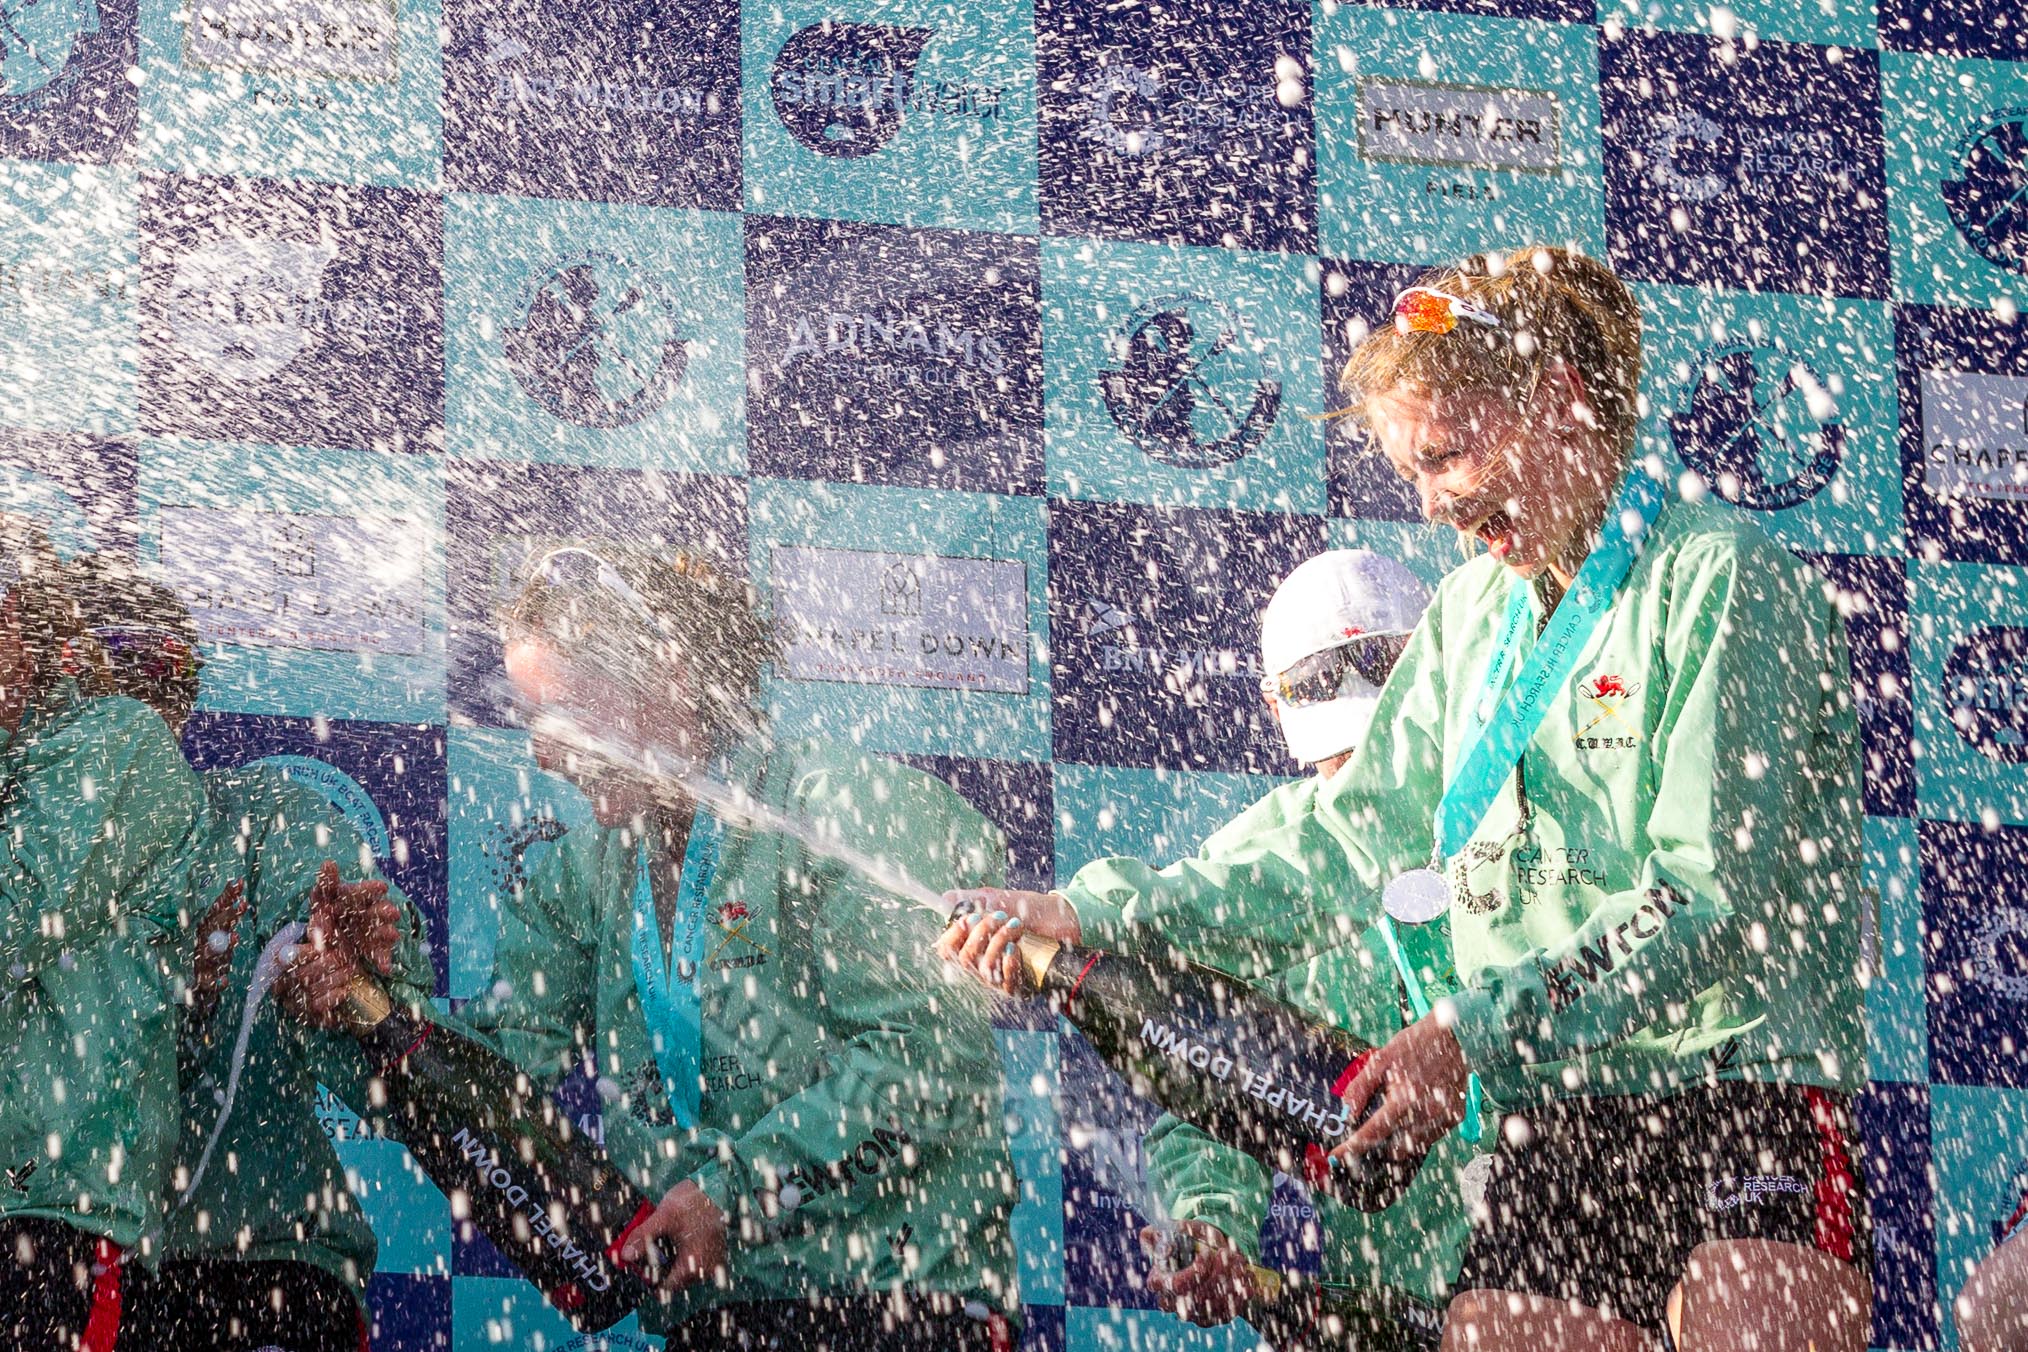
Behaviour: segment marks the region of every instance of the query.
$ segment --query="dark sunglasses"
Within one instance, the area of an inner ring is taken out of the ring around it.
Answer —
[[[1293,709],[1327,702],[1341,696],[1350,676],[1355,675],[1376,689],[1384,685],[1412,637],[1407,633],[1363,635],[1299,661],[1277,675],[1262,678],[1263,692]]]
[[[195,678],[203,666],[203,659],[194,646],[174,631],[151,626],[98,626],[89,631],[112,663],[125,675],[162,683]]]

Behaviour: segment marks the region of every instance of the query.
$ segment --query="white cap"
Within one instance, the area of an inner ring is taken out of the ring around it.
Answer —
[[[1261,645],[1264,670],[1276,676],[1303,659],[1366,635],[1405,634],[1414,630],[1431,598],[1430,588],[1400,563],[1367,550],[1332,550],[1303,562],[1284,579],[1264,610]],[[1351,749],[1365,736],[1380,690],[1352,676],[1350,682],[1363,687],[1324,703],[1295,708],[1276,700],[1280,726],[1293,757],[1310,764]]]

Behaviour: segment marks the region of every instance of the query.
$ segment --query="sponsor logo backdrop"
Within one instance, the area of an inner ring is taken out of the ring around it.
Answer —
[[[1948,1347],[1954,1284],[2010,1205],[2005,1178],[2028,1153],[2028,918],[2015,887],[2028,847],[2028,339],[2028,32],[2014,0],[1598,5],[1589,0],[963,5],[942,0],[41,0],[0,25],[0,505],[42,518],[65,553],[109,548],[153,563],[193,608],[211,657],[191,750],[207,766],[282,754],[326,762],[426,917],[443,998],[485,989],[500,903],[586,805],[536,769],[504,703],[493,617],[528,555],[568,539],[699,553],[754,585],[782,646],[763,693],[781,727],[855,741],[946,778],[1008,833],[1012,878],[1040,887],[1111,851],[1168,862],[1296,768],[1259,714],[1257,612],[1289,565],[1331,544],[1381,549],[1433,580],[1459,559],[1332,409],[1334,369],[1420,264],[1539,237],[1605,254],[1635,283],[1647,328],[1644,443],[1818,565],[1849,615],[1868,766],[1870,1091],[1861,1106],[1877,1225],[1876,1346]],[[1136,1282],[1143,1105],[1034,1011],[1009,1010],[999,1034],[1022,1200],[1016,1215],[1030,1347],[1241,1347],[1245,1331],[1192,1331],[1153,1310]],[[319,1105],[382,1234],[374,1346],[398,1351],[580,1345],[485,1246],[458,1239],[442,1198],[335,1098]],[[564,1109],[595,1131],[597,1094],[573,1084]]]

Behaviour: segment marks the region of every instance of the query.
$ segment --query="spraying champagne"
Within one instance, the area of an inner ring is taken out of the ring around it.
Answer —
[[[1326,1349],[1351,1347],[1379,1352],[1439,1352],[1445,1317],[1444,1307],[1390,1286],[1360,1286],[1320,1281],[1302,1274],[1286,1274],[1254,1263],[1248,1267],[1256,1296],[1241,1315],[1280,1352],[1322,1352]],[[1190,1266],[1200,1252],[1194,1238],[1185,1232],[1167,1238],[1157,1260],[1172,1272]]]
[[[1136,1090],[1186,1122],[1335,1198],[1366,1211],[1382,1210],[1401,1197],[1420,1164],[1371,1153],[1348,1166],[1327,1153],[1355,1129],[1338,1098],[1371,1048],[1285,1004],[1169,952],[1151,957],[1065,948],[1033,934],[1020,939],[1021,958],[1032,982]],[[703,777],[685,758],[617,744],[566,718],[546,713],[535,731],[556,741],[585,766],[631,778],[668,802],[706,805],[728,822],[787,834],[904,901],[947,915],[950,905],[924,882],[774,813],[738,790]]]
[[[1398,1201],[1421,1165],[1373,1151],[1347,1164],[1328,1154],[1357,1128],[1339,1098],[1372,1048],[1266,994],[1155,946],[1132,955],[1069,947],[1032,934],[1019,939],[1020,960],[1032,984],[1140,1094],[1207,1134],[1345,1204],[1371,1213]]]
[[[453,1215],[469,1219],[580,1331],[603,1331],[648,1301],[655,1291],[647,1276],[622,1265],[617,1256],[631,1233],[655,1209],[590,1138],[571,1129],[551,1102],[516,1067],[485,1046],[395,1004],[377,984],[362,976],[353,979],[342,1002],[344,1025],[365,1051],[387,1097],[378,1112],[428,1176],[453,1200]],[[653,1270],[663,1265],[659,1253],[647,1265]]]

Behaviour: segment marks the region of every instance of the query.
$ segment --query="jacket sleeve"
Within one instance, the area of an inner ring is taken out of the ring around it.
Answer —
[[[1272,1199],[1272,1178],[1261,1162],[1212,1138],[1198,1128],[1165,1113],[1142,1140],[1150,1192],[1176,1221],[1197,1221],[1218,1228],[1252,1263],[1260,1263],[1260,1233]]]
[[[735,1235],[752,1242],[765,1234],[747,1205],[756,1193],[796,1185],[796,1224],[849,1218],[872,1183],[834,1186],[847,1172],[839,1166],[867,1141],[899,1147],[905,1169],[917,1154],[941,1151],[951,1141],[998,1133],[1001,1104],[999,1057],[984,1001],[922,960],[942,928],[940,918],[915,905],[901,905],[826,861],[801,858],[802,876],[783,877],[784,912],[807,906],[818,1038],[826,1045],[815,1077],[739,1133],[701,1141],[711,1156],[690,1176],[729,1218]],[[837,826],[840,837],[884,861],[900,865],[931,888],[998,885],[1004,879],[1005,845],[1000,833],[941,783],[887,766],[861,780],[855,772],[824,768],[807,773],[797,787],[795,813]],[[1014,1179],[998,1172],[974,1181],[979,1188],[1011,1192]]]
[[[184,925],[182,860],[202,812],[202,789],[167,728],[154,713],[132,700],[109,698],[82,704],[69,716],[22,731],[14,780],[0,812],[0,971],[9,982],[29,980],[61,954],[138,915],[175,934]]]
[[[571,910],[596,904],[597,887],[575,875],[593,865],[573,832],[544,854],[522,887],[503,897],[490,991],[463,1006],[462,1021],[545,1088],[552,1088],[580,1063],[584,1040],[597,1023],[597,949],[601,925]]]
[[[1211,838],[1199,855],[1158,869],[1128,858],[1104,859],[1084,867],[1062,891],[1077,914],[1087,945],[1131,948],[1135,932],[1147,933],[1202,961],[1250,979],[1287,967],[1338,944],[1373,921],[1385,882],[1403,870],[1428,863],[1434,807],[1441,792],[1444,695],[1440,597],[1421,622],[1378,703],[1369,731],[1350,761],[1316,791],[1310,811],[1247,813]]]
[[[1811,823],[1859,820],[1859,803],[1844,634],[1820,591],[1791,558],[1714,535],[1687,545],[1673,561],[1658,664],[1667,677],[1666,698],[1650,743],[1656,781],[1644,832],[1649,847],[1633,887],[1607,896],[1574,935],[1517,963],[1480,973],[1457,997],[1459,1040],[1470,1065],[1495,1084],[1504,1070],[1580,1055],[1670,1019],[1669,1011],[1718,981],[1739,982],[1764,1002],[1778,998],[1779,963],[1765,955],[1800,925],[1824,924],[1828,906],[1855,918],[1859,880],[1835,871],[1851,861],[1828,840],[1805,838]],[[1804,878],[1809,896],[1782,896],[1772,877]]]

